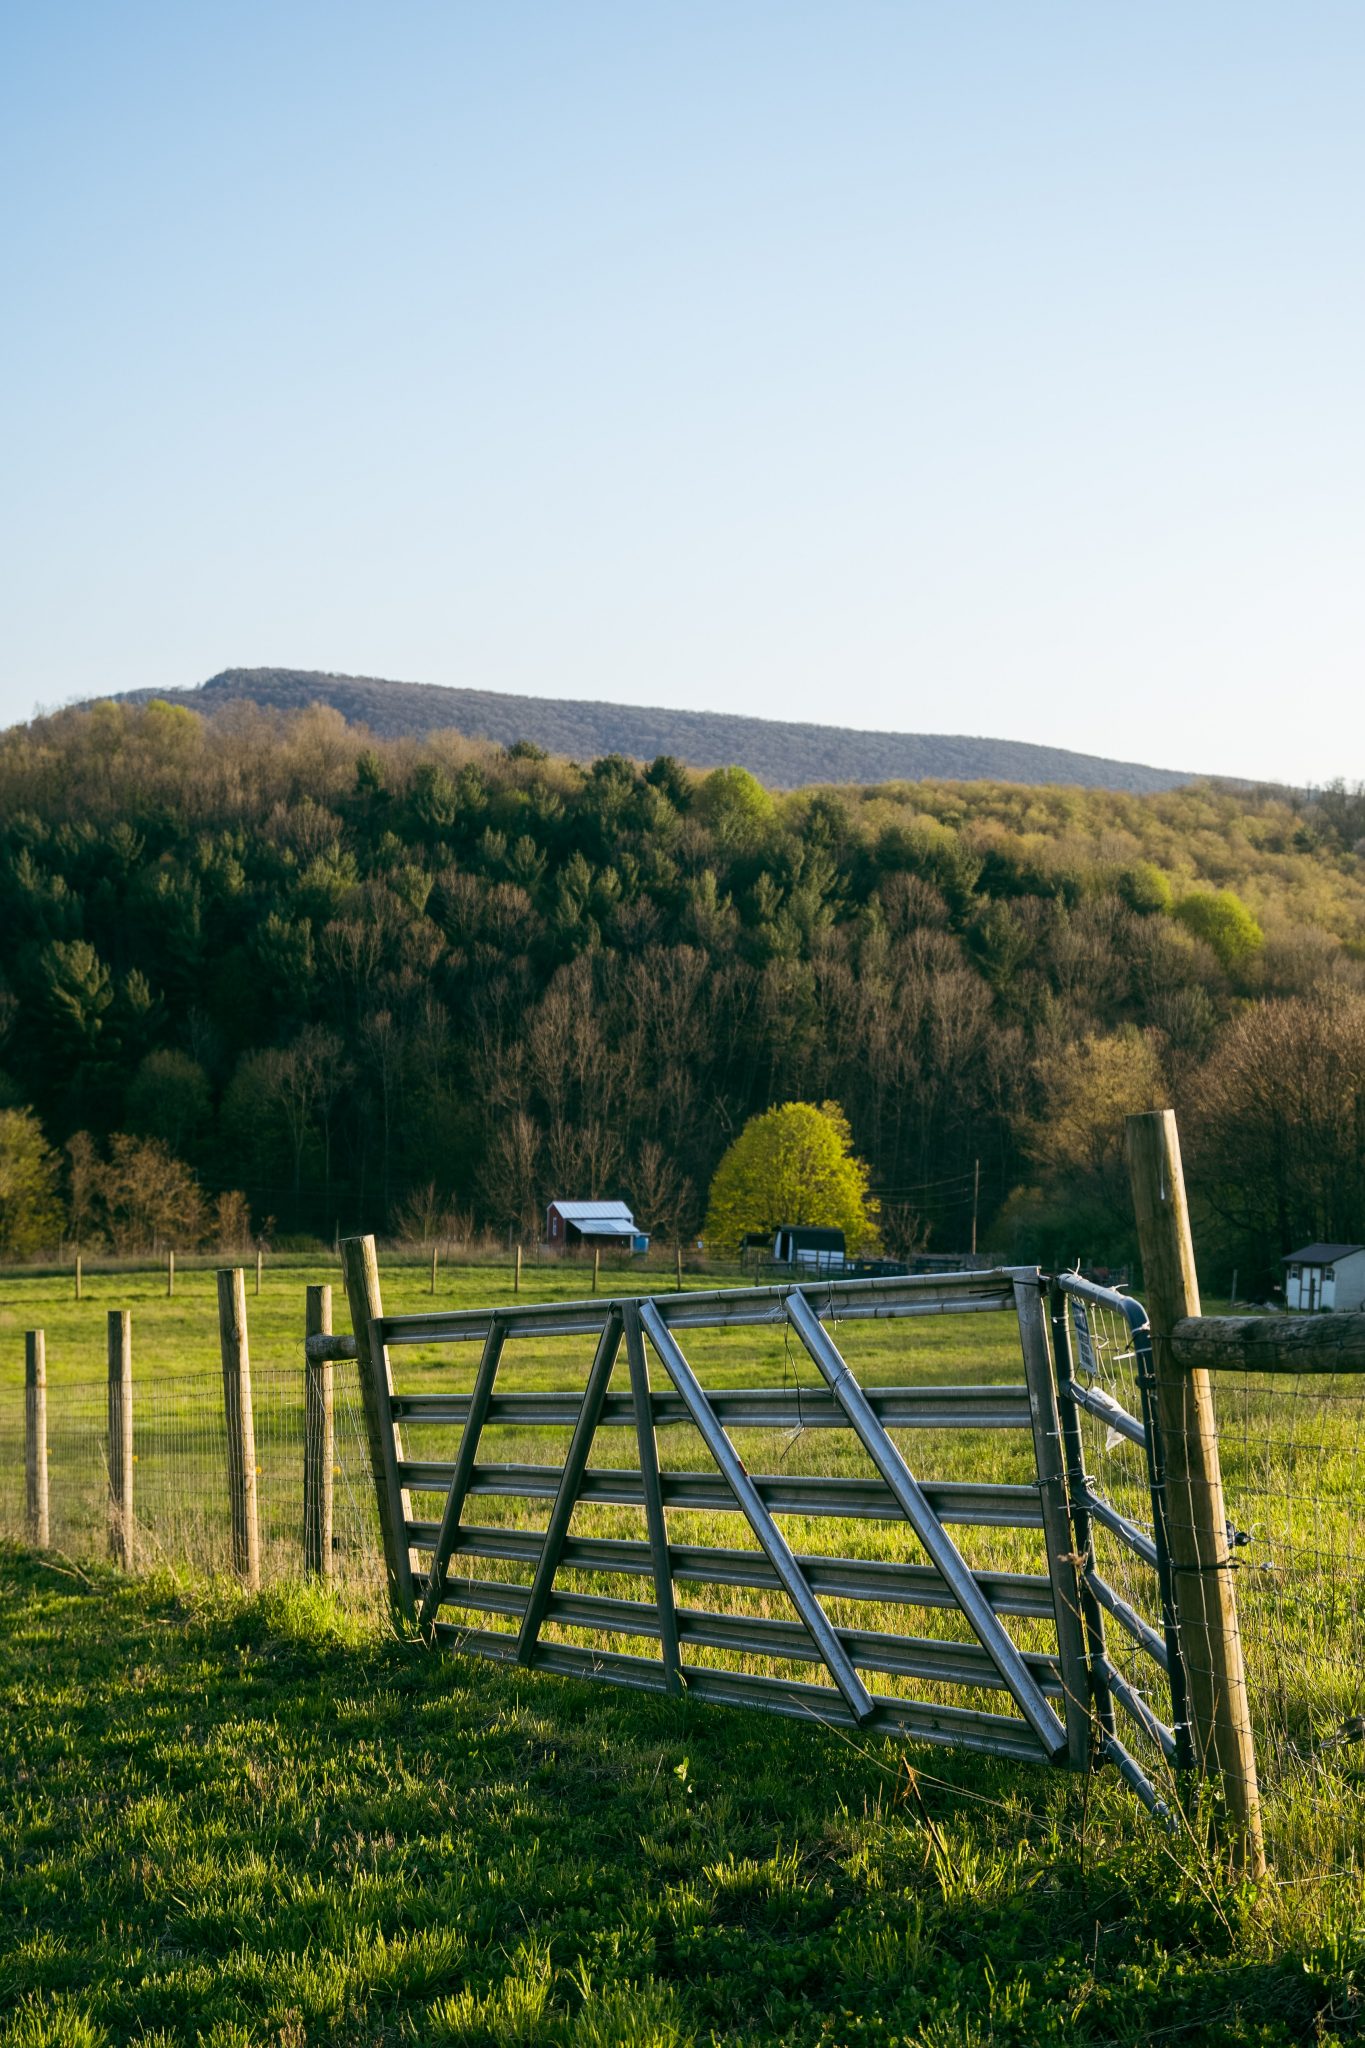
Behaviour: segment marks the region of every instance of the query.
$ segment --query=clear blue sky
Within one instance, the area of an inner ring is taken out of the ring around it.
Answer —
[[[937,0],[634,0],[634,4],[75,4],[54,0],[0,17],[0,380],[0,716],[103,689],[193,684],[225,665],[279,664],[893,728],[1018,736],[1178,766],[1298,780],[1365,776],[1365,6]]]

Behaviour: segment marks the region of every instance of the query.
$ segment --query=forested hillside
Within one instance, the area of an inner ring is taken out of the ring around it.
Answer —
[[[1031,743],[965,735],[867,731],[838,726],[592,701],[538,697],[458,687],[276,668],[227,669],[195,689],[170,693],[168,700],[211,715],[230,705],[253,703],[263,709],[294,713],[321,702],[381,737],[423,737],[439,729],[510,746],[523,739],[584,762],[615,751],[646,760],[666,751],[694,766],[743,765],[769,786],[790,789],[815,781],[880,782],[890,778],[991,779],[1137,791],[1177,788],[1192,779],[1188,774]],[[906,714],[937,724],[944,715],[942,698],[923,690],[907,693]],[[148,702],[152,693],[136,692],[123,701]],[[830,709],[852,708],[839,698]]]
[[[1117,1140],[1124,1111],[1170,1100],[1180,1109],[1204,1214],[1201,1245],[1264,1287],[1291,1239],[1365,1232],[1365,805],[1344,789],[1301,804],[1201,787],[1147,796],[936,782],[770,794],[744,772],[605,758],[591,768],[440,734],[423,741],[370,742],[321,708],[290,718],[238,708],[212,723],[178,706],[108,704],[58,714],[0,736],[0,1108],[30,1107],[66,1163],[67,1228],[86,1235],[101,1227],[87,1188],[115,1133],[148,1133],[193,1167],[209,1196],[237,1188],[281,1232],[436,1226],[449,1217],[533,1232],[547,1196],[624,1193],[661,1237],[696,1229],[716,1160],[750,1114],[791,1098],[842,1103],[881,1200],[887,1248],[962,1249],[979,1159],[983,1243],[1048,1260],[1123,1255],[1127,1204]]]

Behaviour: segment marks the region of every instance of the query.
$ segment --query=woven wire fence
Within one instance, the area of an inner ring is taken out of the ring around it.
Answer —
[[[1271,1861],[1282,1874],[1359,1866],[1365,1855],[1365,1374],[1254,1372],[1220,1368],[1209,1375],[1222,1474],[1229,1552]],[[1142,1528],[1152,1523],[1143,1449],[1088,1417],[1085,1424],[1085,1462],[1096,1491]],[[1133,1415],[1141,1414],[1133,1336],[1120,1314],[1089,1303],[1087,1342],[1078,1347],[1077,1378],[1101,1387]],[[1101,1569],[1157,1631],[1161,1620],[1156,1574],[1100,1528],[1091,1531]],[[1171,1703],[1163,1680],[1116,1630],[1108,1630],[1108,1653],[1164,1719]]]
[[[1257,1373],[1223,1369],[1210,1374],[1253,1728],[1267,1816],[1268,1844],[1278,1864],[1357,1865],[1365,1852],[1365,1530],[1365,1375]]]
[[[134,1566],[145,1569],[163,1566],[211,1575],[232,1571],[232,1549],[227,1436],[222,1377],[215,1371],[156,1372],[135,1375],[133,1397]],[[79,1562],[109,1556],[110,1498],[107,1382],[50,1383],[46,1392],[50,1549]],[[304,1576],[304,1370],[257,1365],[251,1370],[262,1583],[277,1583]],[[383,1589],[382,1557],[359,1382],[354,1362],[334,1366],[332,1579],[338,1588],[369,1600]],[[24,1393],[18,1387],[0,1409],[0,1535],[17,1543],[26,1540]]]

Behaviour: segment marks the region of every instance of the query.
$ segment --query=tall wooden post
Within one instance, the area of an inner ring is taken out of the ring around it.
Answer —
[[[173,1248],[168,1248],[167,1255],[167,1297],[171,1299],[174,1295],[175,1281],[175,1253]]]
[[[1127,1151],[1143,1270],[1142,1296],[1151,1322],[1156,1405],[1164,1458],[1168,1525],[1180,1636],[1189,1678],[1193,1743],[1200,1768],[1220,1777],[1230,1825],[1228,1848],[1236,1865],[1254,1878],[1265,1872],[1258,1784],[1222,1486],[1211,1385],[1207,1371],[1180,1367],[1172,1356],[1171,1333],[1181,1319],[1201,1312],[1176,1119],[1170,1110],[1127,1118]]]
[[[333,1363],[330,1358],[316,1358],[305,1348],[304,1539],[305,1573],[330,1582],[333,1569],[334,1417]],[[332,1335],[332,1291],[330,1285],[308,1285],[306,1292],[306,1338]]]
[[[131,1311],[124,1309],[107,1312],[108,1419],[107,1456],[109,1479],[109,1552],[125,1571],[134,1568],[134,1458]]]
[[[679,1241],[675,1249],[675,1263],[676,1291],[683,1291],[683,1256],[681,1242]]]
[[[50,1539],[46,1404],[45,1335],[42,1329],[25,1332],[25,1468],[26,1532],[28,1543],[39,1549],[47,1549]]]
[[[437,1246],[433,1244],[430,1256],[430,1286],[429,1290],[432,1296],[436,1295],[437,1287],[438,1253]]]
[[[259,1297],[262,1290],[263,1256],[263,1249],[258,1245],[255,1256],[255,1295]]]
[[[411,1514],[410,1494],[400,1484],[396,1467],[402,1451],[392,1412],[392,1385],[386,1348],[375,1341],[372,1325],[383,1315],[374,1238],[369,1236],[343,1239],[340,1252],[356,1348],[367,1435],[375,1483],[391,1608],[397,1621],[408,1624],[415,1622],[411,1553],[406,1526]]]
[[[595,1295],[598,1291],[600,1271],[600,1247],[595,1246],[593,1254],[593,1268],[592,1291]]]
[[[83,1299],[83,1264],[81,1255],[79,1251],[75,1254],[74,1271],[74,1298],[78,1303]]]
[[[519,1294],[521,1285],[522,1263],[522,1247],[519,1241],[515,1248],[515,1254],[513,1278],[513,1294]]]
[[[227,1474],[231,1520],[233,1568],[251,1590],[259,1588],[260,1571],[257,1472],[246,1310],[245,1275],[242,1268],[222,1269],[217,1274],[218,1311],[227,1440]]]

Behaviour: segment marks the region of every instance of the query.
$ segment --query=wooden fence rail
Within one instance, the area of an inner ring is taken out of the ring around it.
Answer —
[[[1314,1315],[1187,1317],[1177,1321],[1169,1334],[1172,1359],[1183,1368],[1293,1374],[1327,1374],[1365,1371],[1365,1313],[1337,1312]]]

